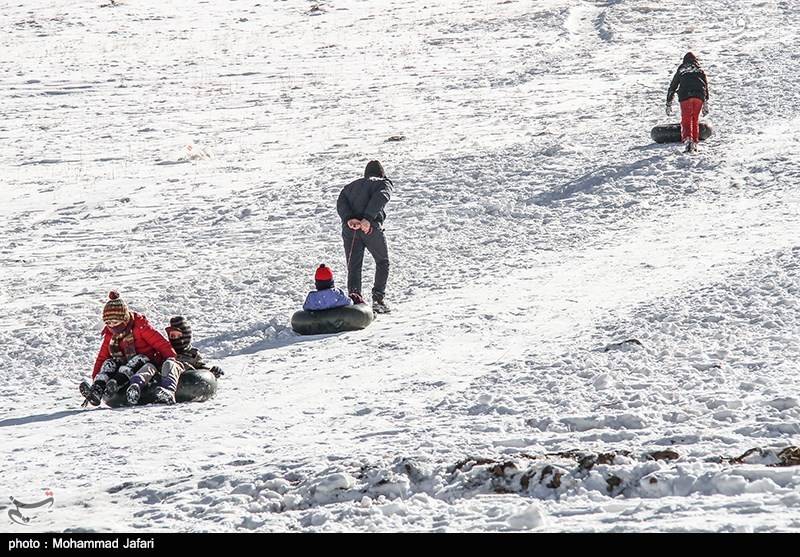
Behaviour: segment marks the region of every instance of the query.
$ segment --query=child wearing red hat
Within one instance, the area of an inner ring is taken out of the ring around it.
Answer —
[[[302,308],[306,311],[319,311],[352,305],[354,301],[341,289],[335,287],[333,274],[330,268],[322,264],[316,269],[315,278],[316,291],[310,291]]]

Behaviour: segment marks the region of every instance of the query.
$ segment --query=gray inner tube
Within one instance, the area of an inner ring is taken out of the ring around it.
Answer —
[[[663,124],[652,127],[651,134],[651,138],[657,143],[681,143],[681,124]],[[702,122],[699,124],[700,140],[702,141],[707,139],[713,135],[713,128],[708,124]]]
[[[176,402],[200,402],[205,401],[213,397],[217,389],[217,379],[211,371],[204,369],[198,370],[188,370],[181,374],[176,394]],[[158,382],[153,379],[143,390],[138,405],[152,404],[155,400],[155,393],[158,387]],[[128,385],[124,384],[113,397],[103,399],[108,406],[113,407],[128,406],[125,394]]]
[[[363,329],[374,321],[374,313],[368,304],[356,304],[327,310],[310,312],[303,310],[297,311],[292,317],[291,321],[292,329],[299,334],[305,335],[330,334]]]

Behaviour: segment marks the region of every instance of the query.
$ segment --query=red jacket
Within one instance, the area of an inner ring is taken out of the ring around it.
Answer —
[[[133,327],[134,346],[137,354],[142,354],[148,357],[153,364],[160,368],[162,363],[168,358],[176,358],[176,354],[168,340],[151,326],[144,315],[132,313],[134,322]],[[103,332],[103,340],[94,367],[92,379],[98,374],[104,362],[112,357],[109,348],[110,341],[113,335],[109,327],[104,327]]]

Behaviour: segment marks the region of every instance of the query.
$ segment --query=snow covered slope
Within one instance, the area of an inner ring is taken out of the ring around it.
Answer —
[[[98,3],[38,2],[5,6],[0,41],[0,158],[4,171],[0,202],[0,451],[3,494],[26,501],[52,488],[56,505],[35,515],[33,528],[70,531],[155,530],[203,531],[298,530],[797,531],[800,524],[800,433],[800,193],[800,91],[797,87],[800,8],[797,1],[476,1],[224,2],[129,2],[104,9]],[[204,404],[82,410],[76,384],[90,372],[99,343],[100,311],[111,287],[161,329],[175,313],[189,317],[200,349],[225,370],[216,398]],[[301,305],[320,261],[332,265],[340,286],[346,279],[335,199],[373,157],[381,160],[397,187],[386,220],[392,263],[387,300],[395,310],[359,333],[301,338],[289,329],[290,314]],[[668,80],[686,50],[697,53],[709,74],[714,135],[694,156],[649,141],[649,128],[661,122]],[[0,520],[2,531],[31,529]]]

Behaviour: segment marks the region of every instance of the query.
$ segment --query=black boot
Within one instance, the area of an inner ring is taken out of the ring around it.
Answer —
[[[119,389],[119,385],[116,379],[111,378],[108,382],[105,388],[104,393],[105,398],[111,398],[116,394]]]
[[[169,404],[167,405],[175,404],[175,392],[169,389],[162,387],[158,387],[155,393],[155,402],[162,404]]]
[[[373,294],[373,311],[377,314],[391,313],[391,309],[385,304],[384,297],[383,295],[377,295]]]
[[[79,390],[81,394],[84,398],[88,398],[91,389],[91,385],[86,379],[82,380],[79,386]]]
[[[84,380],[80,383],[79,389],[81,393],[89,403],[90,403],[94,406],[99,406],[102,400],[102,397],[105,390],[106,384],[104,381],[99,380],[90,386],[88,382]]]
[[[141,386],[137,383],[133,383],[129,385],[126,391],[126,398],[127,402],[131,405],[135,405],[139,402],[141,395]]]

